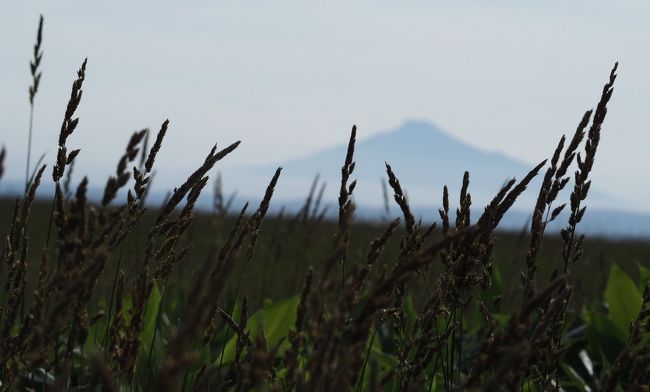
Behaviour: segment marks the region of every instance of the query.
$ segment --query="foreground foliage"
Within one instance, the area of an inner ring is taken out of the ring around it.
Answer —
[[[336,232],[330,244],[313,252],[320,259],[302,280],[302,289],[287,299],[266,302],[253,312],[241,280],[258,247],[260,232],[282,169],[273,174],[261,203],[250,215],[246,204],[229,227],[220,227],[221,238],[195,266],[192,279],[174,282],[170,279],[189,263],[191,228],[196,201],[208,182],[208,171],[238,147],[239,141],[220,150],[213,146],[200,166],[170,194],[150,225],[144,220],[146,199],[156,159],[170,124],[165,120],[149,148],[149,130],[135,132],[119,160],[115,174],[108,179],[101,202],[94,204],[87,201],[88,179],[84,177],[72,192],[69,173],[80,149],[69,150],[68,139],[77,128],[76,110],[81,101],[87,63],[83,62],[74,81],[58,139],[58,152],[52,173],[55,190],[44,248],[34,249],[28,235],[31,209],[47,166],[41,164],[29,179],[24,197],[16,201],[4,248],[0,332],[0,380],[4,389],[71,390],[358,390],[647,390],[650,371],[650,271],[640,266],[638,286],[620,267],[612,266],[602,300],[579,308],[572,307],[573,285],[571,275],[582,255],[584,238],[577,229],[585,212],[591,172],[616,74],[614,66],[595,111],[586,111],[571,139],[561,138],[549,161],[542,162],[521,179],[508,181],[476,219],[472,219],[469,173],[465,173],[456,214],[451,213],[448,189],[444,188],[439,226],[418,223],[412,213],[397,175],[386,163],[387,179],[404,221],[392,220],[361,256],[348,252],[352,234],[356,128],[352,130],[341,174]],[[497,225],[537,174],[544,175],[530,228],[529,242],[521,276],[521,302],[512,313],[502,311],[502,276],[492,259]],[[563,232],[555,271],[548,282],[538,277],[538,259],[546,226],[566,207],[557,201],[568,184],[570,217]],[[324,217],[311,195],[295,219],[316,228]],[[398,256],[387,261],[381,254],[392,237],[401,235]],[[135,245],[136,264],[122,264],[127,239]],[[41,252],[37,274],[28,274],[29,255]],[[222,195],[214,198],[218,216],[227,214]],[[426,288],[424,295],[412,290],[416,281]],[[223,296],[228,284],[235,285],[232,294]],[[116,199],[127,188],[126,203]],[[274,246],[290,240],[279,236]],[[109,281],[109,291],[98,288]],[[28,280],[36,288],[32,297]]]

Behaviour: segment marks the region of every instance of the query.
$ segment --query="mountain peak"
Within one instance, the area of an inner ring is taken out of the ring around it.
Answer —
[[[382,205],[382,191],[379,179],[386,181],[385,162],[390,163],[414,206],[434,206],[439,199],[443,186],[447,185],[453,194],[461,185],[465,170],[470,172],[470,188],[473,204],[481,206],[489,203],[505,181],[513,177],[520,178],[530,171],[533,165],[513,159],[502,153],[486,151],[480,147],[468,144],[428,120],[410,119],[403,122],[397,127],[359,139],[355,146],[354,160],[356,164],[353,177],[359,183],[354,193],[356,202],[360,205]],[[294,198],[310,189],[316,172],[320,174],[320,181],[328,184],[325,199],[336,200],[341,173],[340,169],[347,152],[347,144],[342,143],[296,159],[282,162],[283,172],[282,185],[276,191],[278,198]],[[537,198],[535,188],[539,189],[541,179],[529,185],[530,190],[518,199],[516,208],[523,206],[524,211],[530,211]],[[239,178],[249,178],[248,183],[254,184],[266,181],[269,174],[273,172],[274,167],[256,168],[256,178],[242,172],[237,174]],[[598,204],[594,198],[590,198],[590,205]]]
[[[393,134],[398,134],[402,135],[407,134],[417,137],[436,135],[443,135],[449,137],[442,129],[431,122],[427,120],[421,119],[407,119],[396,129],[389,131]]]
[[[451,154],[454,151],[458,151],[461,156],[465,150],[474,150],[474,148],[465,144],[430,121],[421,119],[408,119],[396,128],[371,136],[359,142],[360,145],[365,144],[368,148],[367,152],[371,153],[384,154],[386,159],[390,159],[397,152],[421,158],[426,155],[430,155],[434,151],[446,151]]]

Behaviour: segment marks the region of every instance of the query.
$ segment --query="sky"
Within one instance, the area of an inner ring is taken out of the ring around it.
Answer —
[[[617,208],[650,212],[650,135],[647,114],[650,103],[650,3],[646,1],[474,1],[375,1],[294,1],[194,1],[86,2],[56,1],[5,2],[0,18],[0,138],[8,150],[6,179],[23,179],[27,143],[29,66],[39,13],[45,16],[43,77],[35,105],[33,156],[46,152],[45,162],[51,164],[72,81],[84,57],[88,57],[87,77],[79,110],[80,124],[68,143],[71,148],[83,148],[76,165],[78,175],[86,174],[100,187],[114,167],[132,131],[147,127],[157,130],[164,119],[170,119],[170,129],[157,162],[160,184],[170,187],[181,182],[201,162],[215,141],[220,147],[242,139],[242,146],[220,165],[226,180],[228,168],[280,162],[347,141],[351,125],[357,123],[359,139],[390,129],[411,118],[430,120],[461,140],[487,150],[500,152],[532,164],[550,155],[562,134],[572,134],[584,111],[595,106],[615,60],[621,62],[592,177],[595,184],[617,197]]]

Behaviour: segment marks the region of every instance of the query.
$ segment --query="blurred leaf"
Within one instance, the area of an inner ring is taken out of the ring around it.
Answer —
[[[583,316],[588,327],[588,346],[592,358],[601,358],[603,364],[608,364],[612,362],[623,348],[627,339],[626,334],[621,330],[619,326],[606,316],[594,311],[586,311]]]
[[[446,388],[444,382],[444,378],[441,372],[437,372],[433,377],[433,380],[429,380],[428,382],[431,387],[431,391],[434,392],[445,392]]]
[[[527,380],[523,383],[522,392],[537,392],[537,388],[535,384],[530,380]]]
[[[391,370],[393,369],[396,363],[396,358],[389,354],[384,353],[381,346],[381,341],[376,337],[373,342],[370,352],[370,358],[363,374],[362,391],[370,390],[371,382],[371,361],[376,361],[379,369],[379,373],[378,377],[381,378]],[[369,341],[371,338],[369,335]]]
[[[141,333],[141,351],[136,369],[136,377],[139,381],[139,385],[147,386],[151,387],[154,376],[154,370],[162,352],[162,334],[158,333],[152,347],[152,341],[154,338],[154,333],[157,327],[158,315],[161,307],[162,295],[155,281],[146,305],[146,310],[143,321],[143,329]],[[151,361],[148,360],[151,354]]]
[[[218,330],[214,336],[212,342],[217,344],[215,346],[211,346],[212,351],[221,359],[221,354],[223,345],[227,344],[230,339],[233,335],[233,331],[229,326],[224,323],[223,327]],[[241,302],[236,302],[233,308],[231,316],[233,320],[239,320],[241,316]],[[220,318],[222,316],[216,315]]]
[[[492,284],[486,291],[480,290],[478,292],[478,297],[485,305],[490,312],[493,316],[501,310],[500,302],[495,305],[495,299],[503,294],[503,284],[501,272],[497,264],[494,264],[491,276]],[[468,307],[470,310],[469,314],[465,313],[471,322],[469,322],[470,328],[463,328],[470,333],[475,334],[486,327],[486,321],[480,311],[478,305]]]
[[[502,295],[503,293],[503,284],[502,275],[499,268],[497,264],[494,263],[491,276],[492,283],[490,287],[485,291],[481,290],[479,293],[480,298],[485,304],[491,313],[497,312],[500,310],[500,306],[494,304],[494,299]]]
[[[567,342],[567,344],[573,344],[583,341],[587,339],[587,325],[581,324],[573,328],[568,330],[562,335],[562,340]]]
[[[566,364],[562,364],[562,369],[563,367],[564,373],[570,378],[571,382],[565,385],[573,386],[580,391],[585,391],[590,390],[588,385],[582,378],[575,369],[570,366]]]
[[[639,288],[640,292],[643,292],[647,284],[650,283],[650,268],[648,268],[637,262],[637,266],[639,270]]]
[[[258,335],[263,327],[269,350],[274,349],[281,339],[286,336],[290,328],[294,326],[296,318],[296,313],[300,298],[297,294],[296,296],[273,303],[267,303],[263,308],[252,315],[248,320],[246,328],[252,338]],[[236,336],[233,336],[227,343],[224,351],[223,364],[227,364],[233,361],[235,356],[236,340]],[[282,343],[278,352],[280,354],[284,352],[289,344],[285,339]],[[220,359],[217,359],[217,365]]]
[[[111,327],[108,324],[108,315],[106,315],[95,322],[97,323],[91,329],[90,333],[89,333],[83,346],[83,351],[86,353],[90,352],[94,349],[100,350],[107,329]],[[131,319],[132,297],[130,295],[122,298],[122,309],[121,313],[127,324]],[[104,299],[101,299],[98,304],[98,309],[104,309],[105,313],[108,314],[108,305]],[[111,322],[113,322],[115,315],[114,308],[111,313]]]
[[[150,346],[152,341],[157,324],[158,315],[160,310],[162,295],[156,283],[154,283],[146,307],[146,312],[144,318],[144,325],[141,337],[142,341],[142,351],[148,356]]]
[[[505,326],[509,321],[511,317],[509,314],[501,313],[493,313],[492,315],[495,321],[497,322],[498,326]]]
[[[396,362],[396,358],[389,354],[384,353],[382,350],[378,339],[376,339],[371,350],[372,356],[377,362],[382,372],[391,369],[395,366]]]
[[[411,295],[408,295],[404,303],[404,308],[407,320],[407,326],[406,330],[411,331],[415,324],[417,317],[417,312],[414,305],[413,300]]]
[[[84,342],[82,351],[86,353],[93,351],[93,350],[98,351],[100,350],[103,338],[106,331],[107,325],[107,310],[106,312],[107,305],[104,297],[100,298],[96,307],[96,311],[103,310],[105,315],[97,320],[90,328],[85,342]]]
[[[642,297],[633,280],[621,269],[614,263],[610,270],[607,286],[605,293],[605,300],[608,306],[608,309],[611,320],[625,333],[625,339],[628,336],[630,323],[635,319],[639,312],[643,302]]]

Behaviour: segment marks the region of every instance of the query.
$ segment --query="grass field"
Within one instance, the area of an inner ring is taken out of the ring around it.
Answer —
[[[214,167],[238,148],[239,142],[218,150],[216,144],[158,208],[149,208],[146,199],[158,155],[171,122],[165,120],[156,133],[146,129],[133,133],[99,201],[88,201],[88,178],[70,181],[70,174],[79,150],[72,137],[79,123],[75,113],[81,102],[88,63],[84,60],[73,83],[59,134],[56,162],[26,169],[26,191],[18,200],[2,200],[0,210],[4,243],[0,271],[0,388],[8,390],[304,391],[548,391],[647,391],[650,387],[650,244],[646,241],[620,241],[582,237],[580,224],[586,211],[593,167],[616,77],[617,63],[610,73],[594,110],[586,111],[574,133],[560,139],[555,150],[524,177],[507,182],[487,206],[472,206],[469,173],[465,174],[456,205],[445,186],[437,224],[432,226],[416,221],[400,183],[387,162],[386,175],[399,216],[374,224],[354,222],[356,126],[351,129],[346,155],[342,156],[337,221],[323,221],[319,203],[309,197],[299,215],[267,215],[283,171],[270,172],[268,185],[259,205],[234,206],[227,212],[220,192],[214,192],[215,212],[196,212],[197,201],[208,186]],[[541,187],[527,190],[538,195],[529,227],[519,233],[500,232],[499,223],[533,179],[541,176]],[[30,105],[32,109],[40,78],[41,18],[31,69]],[[570,216],[559,236],[544,232],[565,209]],[[44,187],[55,187],[53,199],[36,197]],[[0,178],[6,164],[4,149],[0,155]]]
[[[266,217],[254,257],[246,267],[242,287],[251,294],[250,299],[255,309],[266,299],[277,300],[286,298],[299,291],[309,267],[321,268],[327,254],[321,250],[332,246],[338,223],[326,220],[314,224],[313,219],[306,221],[294,214],[290,216],[271,215]],[[614,262],[638,282],[638,263],[650,268],[650,240],[630,239],[588,238],[584,245],[584,253],[571,278],[577,287],[573,299],[577,305],[599,300],[606,284],[610,267]],[[503,306],[511,311],[518,306],[521,299],[521,287],[520,274],[525,265],[526,252],[530,237],[529,232],[496,232],[497,242],[493,252],[495,263],[503,278],[504,290]],[[191,246],[188,260],[201,260],[208,252],[210,248],[223,246],[227,232],[236,219],[231,215],[221,216],[215,212],[203,211],[197,213],[183,241]],[[31,275],[36,276],[40,253],[33,251],[41,248],[45,243],[47,232],[41,228],[47,227],[51,203],[44,201],[34,203],[31,219],[29,235],[32,246],[29,261]],[[370,242],[381,234],[386,225],[380,222],[364,222],[354,224],[351,230],[349,252],[353,260],[360,262],[365,258]],[[553,270],[561,265],[561,239],[559,235],[547,234],[539,258],[540,281],[548,281]],[[136,233],[125,241],[121,267],[127,271],[133,269],[142,256],[142,248],[137,246],[145,234],[143,228],[140,234]],[[201,265],[196,262],[187,262],[179,265],[170,283],[183,285]],[[4,239],[10,224],[14,201],[5,199],[1,203],[0,219],[4,224],[0,233]],[[381,258],[387,263],[396,260],[399,253],[399,235],[395,235],[385,248]],[[419,298],[423,296],[424,288],[421,280],[416,280],[409,291]],[[154,207],[142,218],[142,227],[152,226],[156,213]],[[431,272],[432,278],[439,274],[441,266],[433,264]],[[110,289],[110,281],[99,283],[105,294]],[[111,276],[115,271],[115,260],[106,267]],[[233,290],[236,282],[231,282],[228,293]],[[242,266],[238,264],[235,268],[235,275]]]

